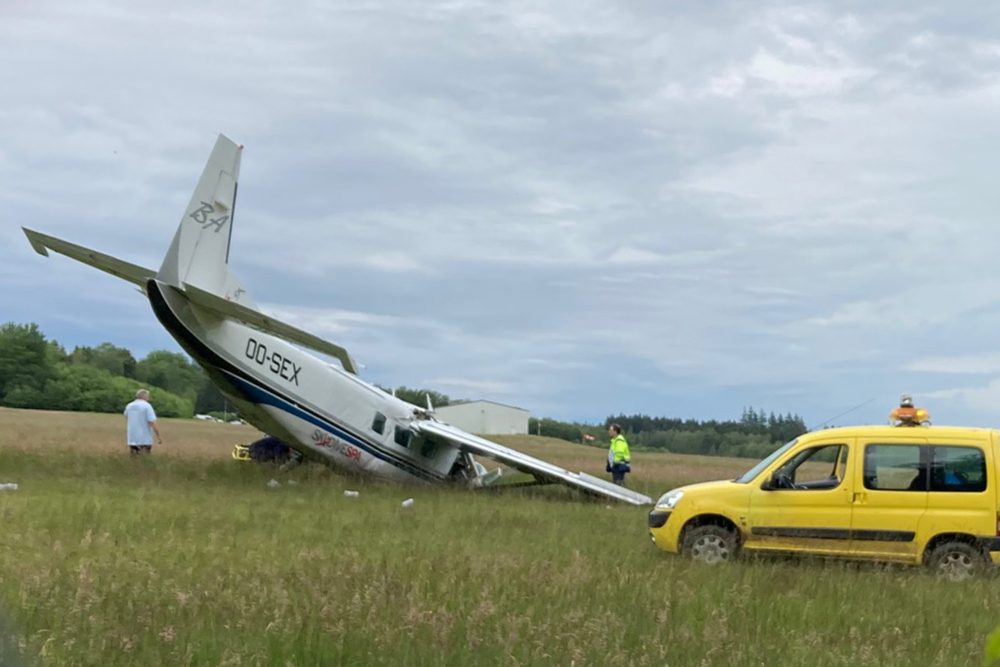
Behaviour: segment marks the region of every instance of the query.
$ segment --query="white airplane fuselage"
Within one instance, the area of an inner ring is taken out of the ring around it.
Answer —
[[[183,292],[156,280],[150,280],[145,289],[157,319],[196,362],[203,367],[222,392],[239,407],[241,418],[264,432],[279,438],[306,457],[319,460],[344,471],[401,481],[441,482],[447,480],[460,454],[459,449],[418,437],[408,427],[419,409],[283,340],[191,303]]]
[[[229,269],[229,254],[242,148],[220,134],[158,271],[26,228],[24,232],[35,251],[45,256],[52,250],[134,284],[145,293],[158,320],[196,362],[203,367],[215,385],[238,407],[243,418],[265,433],[277,437],[299,453],[343,471],[403,482],[458,482],[475,488],[490,485],[500,478],[500,469],[490,474],[473,457],[482,455],[532,476],[535,484],[561,483],[587,493],[637,505],[650,504],[651,498],[582,472],[573,472],[436,420],[429,409],[411,405],[358,378],[356,364],[346,349],[261,312]],[[334,365],[304,351],[310,349],[338,360]]]

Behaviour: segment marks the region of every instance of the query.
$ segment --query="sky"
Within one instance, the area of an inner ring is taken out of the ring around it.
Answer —
[[[35,255],[19,228],[25,226],[157,269],[218,132],[245,146],[229,265],[263,310],[348,348],[371,383],[431,388],[455,398],[488,399],[527,408],[535,415],[593,423],[618,412],[700,419],[738,419],[745,408],[801,415],[809,426],[884,422],[901,393],[911,393],[938,423],[1000,427],[1000,190],[995,185],[1000,139],[1000,9],[990,3],[850,2],[792,4],[763,2],[451,1],[171,2],[12,0],[0,8],[0,321],[32,322],[67,348],[109,341],[141,356],[153,349],[179,350],[133,286],[62,257]]]

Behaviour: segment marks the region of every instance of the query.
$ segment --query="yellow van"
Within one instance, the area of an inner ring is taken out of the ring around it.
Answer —
[[[1000,470],[998,431],[972,428],[864,426],[810,432],[782,446],[737,479],[696,484],[672,490],[660,497],[649,517],[649,530],[655,544],[666,552],[682,553],[707,564],[725,561],[741,551],[808,554],[928,565],[951,579],[964,579],[990,563],[1000,564],[1000,500],[997,489]]]

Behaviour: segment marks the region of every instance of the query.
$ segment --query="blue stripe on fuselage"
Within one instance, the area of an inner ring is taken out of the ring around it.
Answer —
[[[347,431],[335,424],[303,409],[294,402],[276,393],[269,388],[260,386],[226,369],[220,369],[228,375],[248,400],[259,405],[269,405],[330,432],[339,438],[363,450],[373,456],[416,476],[441,482],[444,478],[396,457],[389,458],[383,450],[373,447],[371,443]]]
[[[223,357],[195,335],[177,316],[162,293],[160,284],[154,279],[147,281],[147,295],[155,314],[163,325],[199,364],[229,376],[232,387],[253,403],[269,405],[332,432],[356,445],[374,457],[415,476],[435,481],[445,480],[443,476],[422,468],[382,448],[377,444],[350,432],[326,418],[306,410],[296,402],[282,395]]]

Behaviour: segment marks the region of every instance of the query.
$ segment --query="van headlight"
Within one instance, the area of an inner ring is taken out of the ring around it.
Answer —
[[[678,501],[684,496],[684,490],[671,490],[660,497],[656,504],[656,507],[661,507],[672,510],[676,505]]]

